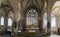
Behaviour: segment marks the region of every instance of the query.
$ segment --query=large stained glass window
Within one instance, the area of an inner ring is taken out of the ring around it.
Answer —
[[[37,10],[32,9],[31,8],[27,14],[26,24],[27,28],[27,29],[31,29],[33,30],[28,31],[31,32],[29,31],[34,32],[36,31],[34,30],[33,29],[38,29],[38,15],[36,11]]]

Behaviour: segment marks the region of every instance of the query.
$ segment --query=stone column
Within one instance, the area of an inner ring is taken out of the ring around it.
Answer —
[[[57,31],[60,36],[60,16],[56,16],[56,21]]]
[[[18,32],[18,29],[19,27],[18,27],[18,22],[20,19],[17,18],[19,17],[18,11],[19,12],[21,7],[19,7],[20,6],[19,3],[21,2],[19,0],[16,3],[15,7],[14,7],[14,27],[16,27],[16,28],[14,28],[14,31],[15,33]],[[17,6],[16,6],[17,5]],[[16,7],[16,8],[15,8]]]
[[[7,31],[8,21],[7,15],[6,14],[4,20],[5,26],[5,30],[6,28],[5,33]]]
[[[23,9],[24,11],[23,5],[23,0],[20,1],[21,8],[20,6],[21,11],[20,9],[21,16],[22,24],[23,28],[22,30],[23,32],[27,29],[25,27],[26,25],[26,18],[24,14],[24,13]]]
[[[0,16],[0,26],[1,24],[1,14]]]
[[[46,1],[46,6],[47,18],[47,33],[50,34],[51,32],[51,9],[49,5],[50,5],[48,1]]]
[[[57,15],[56,17],[56,21],[57,33],[59,33],[58,30],[59,26],[58,28],[59,17]]]
[[[0,17],[0,34],[2,30],[1,29],[1,14]]]
[[[47,12],[47,31],[49,35],[51,32],[51,14],[50,10],[48,11]]]
[[[17,28],[14,28],[14,32],[18,32],[18,15],[17,17],[18,13],[17,15],[17,9],[14,13],[14,24],[13,25]]]
[[[43,16],[42,11],[39,15],[38,13],[39,18],[38,16],[39,20],[39,32],[42,33],[43,29]]]
[[[8,10],[4,7],[3,6],[5,14],[4,18],[5,26],[5,32],[7,32],[8,20],[7,16],[8,18]]]

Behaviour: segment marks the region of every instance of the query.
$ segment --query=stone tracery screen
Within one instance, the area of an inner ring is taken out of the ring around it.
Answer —
[[[35,32],[34,29],[38,29],[38,15],[36,11],[37,10],[32,9],[30,10],[29,11],[27,15],[26,22],[27,29],[33,29],[28,32]]]

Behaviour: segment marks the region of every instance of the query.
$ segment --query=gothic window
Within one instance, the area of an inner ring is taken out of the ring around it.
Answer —
[[[1,25],[4,25],[4,17],[2,15],[1,20]]]
[[[9,17],[8,20],[8,31],[11,31],[12,27],[12,24],[13,22],[11,17]]]
[[[56,19],[54,14],[51,14],[51,27],[55,27],[56,25]]]
[[[46,28],[47,26],[47,13],[44,13],[43,20],[43,28]]]
[[[30,10],[29,11],[27,15],[26,23],[27,27],[30,27],[27,29],[38,29],[38,15],[36,11],[37,10],[32,9]],[[32,32],[34,32],[33,30]],[[34,28],[34,26],[35,26],[35,27]]]
[[[57,30],[56,23],[56,16],[53,14],[51,14],[51,34],[55,32]]]
[[[12,26],[12,20],[9,16],[8,21],[8,26]]]

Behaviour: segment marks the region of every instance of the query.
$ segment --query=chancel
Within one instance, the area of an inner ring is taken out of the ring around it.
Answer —
[[[0,37],[60,37],[60,0],[0,0]]]

